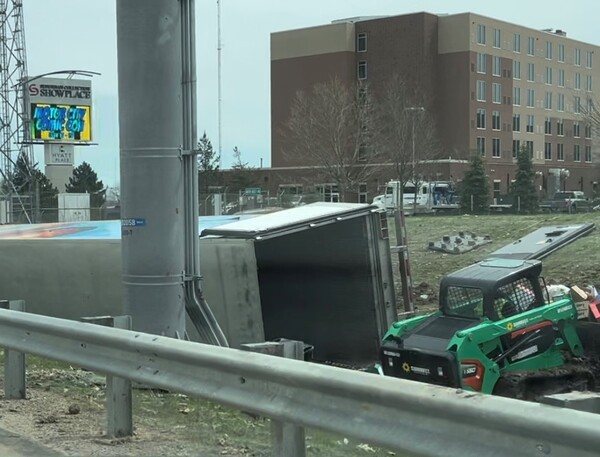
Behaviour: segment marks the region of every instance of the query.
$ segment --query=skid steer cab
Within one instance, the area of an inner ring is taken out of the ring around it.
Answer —
[[[540,260],[519,260],[495,258],[478,263],[448,275],[442,279],[440,289],[440,306],[437,312],[394,323],[383,339],[381,351],[381,369],[385,375],[451,387],[528,399],[552,392],[590,388],[594,378],[582,365],[572,362],[583,356],[583,350],[577,331],[577,310],[570,296],[566,295],[551,303],[546,303],[544,299],[545,287],[540,277],[542,266]]]

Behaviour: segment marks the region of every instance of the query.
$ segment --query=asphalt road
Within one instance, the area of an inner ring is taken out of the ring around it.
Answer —
[[[64,454],[46,448],[15,433],[0,428],[0,456],[21,457],[55,457],[64,456]]]

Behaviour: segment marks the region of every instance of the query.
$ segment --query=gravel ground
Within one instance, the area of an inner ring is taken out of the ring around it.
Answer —
[[[27,373],[27,400],[0,400],[0,430],[8,431],[7,436],[18,435],[64,456],[138,456],[255,457],[267,457],[271,455],[270,422],[266,419],[249,415],[184,395],[144,389],[134,389],[134,436],[129,438],[116,439],[105,436],[107,416],[104,407],[104,378],[88,371],[73,368],[53,367],[55,363],[32,357],[34,361]],[[381,457],[396,456],[393,452],[375,448],[369,445],[315,430],[306,429],[307,455],[333,457],[357,457],[364,456]],[[0,432],[0,455],[12,455],[2,452],[4,442]],[[37,455],[47,457],[46,454],[23,453],[22,456]]]
[[[260,455],[241,448],[237,449],[229,446],[225,438],[216,443],[216,449],[210,451],[208,443],[202,441],[199,436],[193,436],[194,431],[184,425],[173,426],[168,422],[162,423],[141,421],[136,418],[134,436],[130,438],[118,439],[105,436],[106,422],[106,414],[104,408],[104,393],[103,378],[92,373],[81,370],[35,369],[28,373],[28,388],[26,400],[0,400],[0,427],[67,456],[196,456],[207,457],[228,455],[235,456]],[[182,415],[186,414],[184,408],[176,413]],[[181,400],[187,400],[186,396],[175,396]]]

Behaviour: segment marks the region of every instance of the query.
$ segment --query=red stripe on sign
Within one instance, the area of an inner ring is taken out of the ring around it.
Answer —
[[[600,312],[599,307],[600,303],[599,301],[595,301],[589,304],[589,309],[592,313],[593,317],[597,320],[600,320]]]

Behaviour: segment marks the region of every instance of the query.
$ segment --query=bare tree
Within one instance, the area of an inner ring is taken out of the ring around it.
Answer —
[[[580,98],[576,98],[574,104],[580,104],[574,108],[579,112],[581,116],[590,126],[595,136],[600,136],[600,112],[598,106],[599,102],[597,98],[592,98],[590,97],[586,104],[581,104]]]
[[[382,92],[376,101],[378,130],[376,137],[376,144],[382,159],[393,164],[396,178],[399,182],[400,190],[399,204],[402,209],[402,191],[407,182],[413,182],[415,190],[429,173],[431,165],[430,161],[439,157],[440,149],[433,117],[428,109],[428,103],[425,97],[417,90],[412,89],[397,75],[393,75],[384,85]]]
[[[600,181],[600,100],[596,96],[592,97],[589,97],[586,103],[582,104],[579,97],[576,97],[574,104],[578,104],[575,109],[583,120],[585,132],[584,137],[591,137],[592,157],[592,163],[598,177]],[[594,198],[598,198],[600,195],[598,189],[594,187]],[[589,160],[586,156],[585,161]]]
[[[373,120],[371,100],[367,86],[346,85],[336,78],[327,83],[317,83],[309,94],[298,91],[292,105],[290,118],[288,122],[286,135],[289,146],[285,151],[286,155],[301,156],[314,167],[315,172],[325,182],[336,183],[342,201],[347,192],[357,192],[360,184],[364,183],[375,173],[376,151],[373,147]]]

